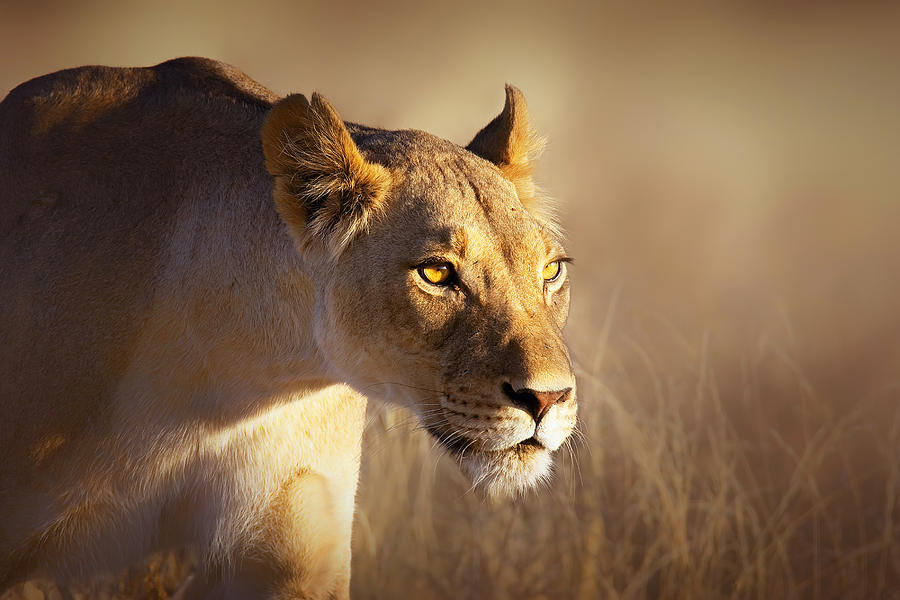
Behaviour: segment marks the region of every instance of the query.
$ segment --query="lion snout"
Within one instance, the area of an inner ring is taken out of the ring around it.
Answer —
[[[572,391],[571,387],[555,391],[539,391],[527,388],[514,389],[509,382],[504,382],[501,387],[503,392],[514,404],[527,411],[533,418],[536,426],[540,425],[542,420],[552,406],[566,402],[570,396]]]

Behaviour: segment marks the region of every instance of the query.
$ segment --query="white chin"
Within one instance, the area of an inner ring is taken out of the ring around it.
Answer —
[[[527,445],[519,445],[505,450],[468,452],[461,457],[460,465],[463,471],[486,496],[492,499],[499,499],[517,496],[550,477],[552,466],[551,452],[545,448]]]

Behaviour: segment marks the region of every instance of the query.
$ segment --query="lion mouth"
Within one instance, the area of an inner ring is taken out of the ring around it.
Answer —
[[[540,442],[533,436],[529,438],[520,442],[513,447],[530,446],[540,448],[545,448],[545,446]]]
[[[491,449],[489,450],[477,447],[477,440],[472,439],[459,435],[454,435],[439,431],[436,427],[430,426],[426,429],[439,443],[445,450],[454,455],[462,455],[467,452],[500,453],[505,453],[528,448],[542,449],[546,450],[545,446],[533,436],[511,445],[505,448]]]
[[[532,436],[503,449],[486,449],[477,447],[476,440],[441,432],[431,426],[427,428],[440,445],[456,459],[460,467],[473,483],[473,488],[480,489],[487,497],[495,499],[520,495],[548,477],[551,470],[552,452]]]

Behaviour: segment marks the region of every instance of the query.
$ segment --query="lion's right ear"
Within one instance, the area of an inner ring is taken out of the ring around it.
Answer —
[[[321,95],[313,94],[311,103],[303,95],[293,94],[275,104],[262,127],[261,135],[266,168],[275,177],[274,198],[278,212],[301,247],[308,247],[314,239],[327,245],[334,257],[338,256],[356,235],[366,230],[372,219],[381,209],[391,181],[390,174],[383,166],[366,161],[335,111]]]

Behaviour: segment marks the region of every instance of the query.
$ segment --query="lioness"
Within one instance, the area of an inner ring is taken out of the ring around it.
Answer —
[[[127,564],[157,549],[186,544],[196,548],[205,566],[200,596],[236,598],[347,597],[349,588],[350,534],[367,395],[388,396],[410,408],[476,483],[492,496],[518,493],[548,475],[552,454],[573,430],[576,413],[575,382],[561,331],[570,303],[565,252],[531,180],[531,159],[538,145],[520,91],[507,86],[505,108],[464,148],[419,131],[387,131],[344,122],[321,96],[291,95],[281,100],[230,65],[188,57],[145,68],[84,67],[51,74],[18,86],[0,105],[0,424],[0,591],[34,573],[69,579]]]

